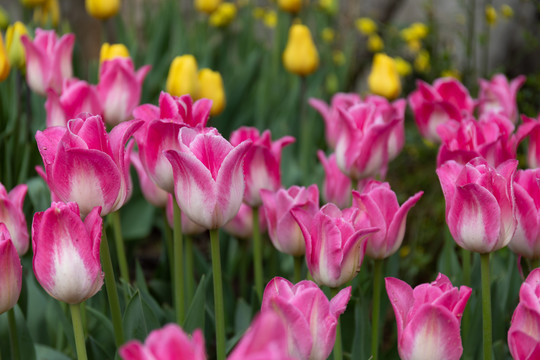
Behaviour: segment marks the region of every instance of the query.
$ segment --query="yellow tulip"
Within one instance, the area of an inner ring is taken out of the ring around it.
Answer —
[[[372,52],[377,52],[381,51],[384,47],[384,43],[382,39],[379,35],[375,34],[373,34],[368,37],[368,41],[367,45],[368,49]]]
[[[270,10],[266,12],[265,13],[263,17],[263,22],[267,27],[271,28],[275,28],[277,24],[277,15],[275,11],[274,10]]]
[[[396,65],[396,69],[400,76],[404,77],[409,75],[412,71],[412,69],[411,64],[407,61],[400,57],[395,57],[394,60]]]
[[[319,56],[316,48],[313,42],[309,28],[307,26],[300,24],[295,24],[290,27],[288,41],[282,58],[285,68],[290,72],[302,76],[306,76],[316,71],[319,65]]]
[[[297,13],[301,10],[303,3],[302,5],[302,0],[278,0],[278,5],[281,10],[287,12],[296,14]]]
[[[60,10],[58,0],[46,0],[40,7],[36,7],[34,11],[33,17],[35,22],[45,26],[49,24],[54,27],[58,26],[60,15]]]
[[[206,98],[212,100],[212,105],[210,113],[213,117],[219,114],[224,110],[226,102],[226,98],[224,90],[222,78],[219,72],[216,72],[209,69],[201,69],[198,74],[199,88],[199,94],[198,98]]]
[[[0,6],[0,30],[5,30],[9,26],[10,22],[8,13],[6,12],[4,8]]]
[[[331,28],[327,27],[323,29],[321,35],[322,39],[326,42],[329,43],[333,42],[333,41],[335,37],[335,31]]]
[[[374,54],[374,57],[371,72],[368,77],[368,83],[370,91],[374,94],[383,96],[389,99],[394,99],[400,94],[401,90],[400,78],[398,73],[394,59],[382,53]]]
[[[21,4],[26,7],[29,8],[31,8],[42,5],[44,4],[46,0],[20,0]]]
[[[28,32],[25,26],[22,22],[17,21],[15,24],[9,26],[6,33],[6,46],[7,54],[9,61],[11,65],[16,67],[23,71],[25,70],[25,51],[20,39],[22,35],[28,34]]]
[[[192,55],[185,55],[181,56],[177,56],[173,61],[170,66],[166,84],[166,89],[168,93],[175,96],[179,96],[187,94],[191,95],[193,98],[197,98],[199,92],[198,69],[197,63],[195,57]]]
[[[5,80],[9,74],[10,70],[9,60],[8,59],[1,34],[0,35],[0,82]]]
[[[461,80],[461,73],[456,69],[450,69],[442,71],[441,76],[442,77],[450,77],[454,78],[458,80]]]
[[[124,44],[115,44],[103,43],[100,50],[100,64],[107,60],[110,60],[116,58],[129,58],[130,56],[129,52],[127,48]]]
[[[338,5],[336,0],[319,0],[319,6],[322,10],[330,15],[334,15],[337,11],[338,9]]]
[[[85,4],[87,13],[93,17],[99,19],[106,19],[115,16],[118,12],[120,8],[120,0],[86,0]]]
[[[209,21],[211,25],[217,27],[221,27],[226,26],[232,22],[236,16],[237,11],[236,6],[232,3],[226,2],[219,5],[217,9],[209,16]]]
[[[221,0],[195,0],[195,8],[200,12],[207,13],[205,14],[210,14],[214,12],[218,7],[221,3]]]
[[[364,34],[365,35],[370,35],[374,34],[377,30],[377,25],[372,19],[365,17],[364,17],[357,19],[355,22],[356,27],[360,33]]]
[[[506,4],[503,4],[500,9],[500,11],[503,17],[507,19],[512,18],[514,14],[512,7]]]
[[[495,25],[497,21],[497,13],[495,8],[491,5],[487,5],[485,8],[485,18],[487,23],[491,26]]]

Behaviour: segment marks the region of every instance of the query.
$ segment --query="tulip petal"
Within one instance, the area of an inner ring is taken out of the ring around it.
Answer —
[[[386,288],[388,296],[394,310],[397,324],[398,338],[400,338],[407,320],[408,314],[414,303],[413,290],[407,283],[396,278],[388,277],[385,280]]]
[[[401,245],[404,236],[406,225],[406,221],[409,210],[416,204],[423,195],[423,190],[410,197],[405,203],[403,203],[398,211],[394,215],[388,228],[387,238],[392,240],[387,243],[386,257],[392,255]]]

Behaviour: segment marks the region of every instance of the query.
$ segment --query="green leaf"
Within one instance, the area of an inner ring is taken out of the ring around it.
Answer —
[[[120,214],[121,215],[122,233],[124,240],[130,240],[143,238],[149,235],[152,227],[155,209],[152,205],[148,203],[143,197],[139,198],[133,199],[124,206]]]
[[[144,341],[151,330],[161,327],[155,315],[149,306],[142,298],[139,290],[137,290],[130,300],[126,308],[123,319],[123,325],[126,339],[136,339]]]
[[[203,275],[197,288],[195,293],[191,304],[187,312],[185,321],[182,327],[187,333],[191,333],[198,328],[204,330],[205,318],[206,289],[207,281],[207,277]]]
[[[60,352],[50,347],[38,344],[35,345],[36,359],[39,360],[71,360],[71,358]]]
[[[28,360],[32,360],[36,359],[36,355],[34,347],[34,343],[31,336],[26,323],[26,320],[18,306],[15,306],[14,310],[15,312],[15,318],[17,329],[18,342],[19,346],[19,351],[21,359]]]
[[[87,317],[87,321],[88,333],[93,335],[94,339],[100,344],[100,349],[111,357],[113,357],[116,350],[116,346],[114,340],[114,331],[111,319],[102,312],[92,307],[86,305]]]
[[[103,348],[102,344],[93,337],[89,336],[86,342],[87,342],[86,346],[88,354],[89,359],[111,360],[115,358],[115,356],[112,356]]]

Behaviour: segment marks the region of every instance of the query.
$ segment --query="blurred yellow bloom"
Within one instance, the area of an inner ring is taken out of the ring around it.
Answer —
[[[497,13],[495,8],[491,5],[487,5],[485,8],[485,18],[487,23],[492,26],[496,24],[497,20]]]
[[[424,24],[419,22],[415,22],[408,27],[401,30],[399,35],[408,43],[419,42],[426,37],[429,31],[427,26]]]
[[[442,71],[441,76],[444,77],[452,77],[458,80],[461,80],[461,73],[456,69],[450,69]]]
[[[384,43],[380,36],[376,34],[373,34],[368,37],[367,48],[372,52],[377,52],[381,51],[384,47]]]
[[[265,9],[261,7],[255,7],[253,11],[253,14],[254,18],[259,19],[263,19],[266,13]]]
[[[221,113],[225,107],[226,102],[226,98],[224,90],[222,78],[219,72],[208,69],[203,69],[199,71],[198,77],[199,85],[200,85],[198,98],[206,98],[212,100],[212,106],[210,114],[213,116],[215,116]]]
[[[307,26],[300,24],[295,24],[290,27],[288,41],[286,47],[283,53],[283,63],[288,72],[302,76],[306,76],[316,71],[319,65],[319,56],[316,48],[311,36],[310,30]]]
[[[278,0],[278,5],[281,10],[286,12],[293,13],[297,13],[301,10],[303,3],[302,5],[303,0]]]
[[[0,30],[5,30],[9,26],[10,22],[8,13],[6,12],[4,8],[0,6]]]
[[[335,31],[331,28],[327,27],[322,30],[322,35],[321,33],[322,38],[325,42],[330,43],[334,40],[335,36]]]
[[[10,71],[10,67],[8,58],[7,53],[4,47],[4,44],[1,33],[0,35],[0,82],[5,80],[8,76]]]
[[[33,16],[34,22],[38,23],[42,26],[46,26],[46,25],[50,24],[54,27],[58,26],[60,15],[60,10],[58,0],[47,0],[40,6],[35,8]]]
[[[200,12],[207,13],[205,14],[210,14],[214,12],[217,9],[221,2],[221,0],[195,0],[195,8]]]
[[[115,44],[103,43],[100,50],[100,64],[107,60],[110,60],[116,58],[129,58],[130,56],[129,50],[127,48],[124,44]]]
[[[17,21],[15,24],[9,26],[6,33],[6,47],[8,59],[11,66],[19,68],[19,70],[24,71],[25,69],[25,51],[20,39],[22,35],[28,34],[28,32],[25,26],[22,22]]]
[[[507,19],[512,18],[514,14],[512,7],[506,4],[503,4],[500,9],[500,11],[503,17]]]
[[[336,0],[319,0],[319,6],[322,10],[331,15],[335,14],[336,13],[338,9],[337,10],[338,5]]]
[[[221,27],[225,26],[229,24],[233,21],[236,16],[237,10],[236,6],[233,3],[225,2],[220,4],[216,10],[216,11],[211,14],[209,20],[210,24],[215,27]]]
[[[274,10],[270,10],[264,13],[263,22],[267,27],[271,28],[275,28],[277,24],[277,14]]]
[[[86,0],[85,5],[86,3],[86,10],[88,14],[95,18],[100,19],[106,19],[115,16],[118,12],[120,8],[120,0]]]
[[[26,7],[30,8],[41,5],[46,1],[44,0],[20,0],[21,4]]]
[[[371,72],[368,77],[368,83],[370,91],[374,94],[383,96],[389,99],[394,99],[401,93],[401,83],[394,59],[382,53],[378,53],[374,55],[374,57]]]
[[[175,57],[170,66],[166,84],[166,91],[172,95],[179,96],[189,94],[194,98],[198,98],[199,89],[198,72],[198,68],[196,60],[193,55],[184,55]]]
[[[407,61],[400,57],[395,57],[394,59],[396,67],[396,69],[400,76],[404,77],[409,75],[412,71],[412,67],[410,63]]]
[[[345,64],[346,60],[345,55],[342,51],[338,50],[334,50],[332,54],[333,61],[337,66],[341,66]]]
[[[422,46],[422,44],[420,40],[412,40],[407,42],[407,46],[410,52],[414,54],[421,50]]]
[[[374,34],[377,30],[378,28],[376,23],[371,19],[366,17],[361,17],[363,18],[360,18],[355,21],[355,25],[359,32],[365,35],[369,35]]]
[[[416,57],[414,61],[414,68],[419,72],[427,72],[430,68],[430,56],[428,51],[426,50],[421,50]]]

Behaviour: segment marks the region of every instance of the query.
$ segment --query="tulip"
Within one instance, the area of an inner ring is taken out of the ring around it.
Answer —
[[[34,22],[38,23],[42,26],[48,26],[52,25],[53,27],[57,27],[59,22],[60,16],[60,8],[58,0],[47,0],[40,6],[35,8],[33,16]]]
[[[195,8],[200,12],[207,13],[205,14],[210,14],[214,12],[218,8],[222,1],[223,0],[195,0]]]
[[[521,286],[519,295],[520,300],[514,312],[508,334],[508,346],[513,359],[518,360],[534,360],[540,357],[540,267],[531,271],[524,283]]]
[[[422,284],[412,289],[407,283],[395,278],[386,278],[386,289],[396,317],[398,336],[398,349],[401,360],[420,360],[424,359],[437,360],[459,360],[463,351],[460,333],[460,324],[462,315],[472,291],[469,287],[463,286],[459,288],[453,286],[445,275],[439,274],[434,282],[427,284]]]
[[[204,98],[208,99],[212,101],[212,105],[210,115],[214,116],[218,115],[222,112],[225,107],[226,102],[226,98],[224,90],[222,78],[219,72],[216,72],[209,69],[201,69],[198,74],[199,89],[198,96],[200,98]]]
[[[303,0],[278,0],[278,7],[283,11],[295,14],[298,13],[301,9],[303,4]]]
[[[186,216],[184,212],[182,212],[181,215],[182,233],[186,235],[191,236],[198,235],[206,231],[205,228],[197,224],[191,220]],[[174,226],[174,215],[173,202],[175,201],[172,195],[168,194],[167,198],[166,209],[167,220],[170,227],[173,228]]]
[[[130,157],[131,162],[134,166],[138,175],[140,188],[145,199],[151,204],[156,207],[160,208],[164,208],[167,206],[169,193],[165,191],[157,186],[155,184],[148,175],[145,170],[140,159],[139,153],[135,151],[132,151]],[[172,202],[171,204],[171,210],[172,208]]]
[[[123,360],[158,360],[177,359],[206,360],[204,337],[200,329],[195,330],[192,337],[188,336],[177,324],[169,324],[160,329],[153,330],[148,336],[143,344],[136,340],[129,341],[119,349],[119,354]]]
[[[8,58],[8,57],[1,34],[0,35],[0,82],[4,81],[8,76],[10,71],[10,64]]]
[[[391,99],[397,98],[401,91],[401,85],[399,75],[397,71],[394,59],[382,53],[378,53],[374,55],[372,68],[368,78],[368,83],[370,91],[374,94],[382,96]]]
[[[516,229],[513,178],[517,165],[517,160],[509,160],[494,168],[481,158],[475,158],[464,166],[454,161],[449,161],[439,167],[437,171],[446,203],[446,221],[454,239],[459,246],[468,250],[484,254],[495,251],[507,245],[510,241]]]
[[[108,134],[100,116],[93,116],[81,113],[81,117],[69,121],[66,128],[60,127],[53,127],[37,132],[36,139],[45,167],[47,182],[51,190],[64,202],[72,201],[78,204],[84,217],[96,206],[100,206],[103,216],[119,209],[131,197],[132,185],[129,170],[131,146],[126,149],[126,144],[130,136],[142,125],[142,121],[130,121],[119,124]]]
[[[212,26],[219,27],[223,27],[229,25],[234,19],[236,17],[237,11],[236,5],[233,3],[225,2],[220,4],[216,10],[211,14],[209,18],[209,22]],[[204,95],[200,97],[205,97]]]
[[[58,39],[54,30],[45,30],[37,29],[35,38],[33,41],[26,35],[22,36],[21,41],[25,49],[27,69],[26,73],[26,77],[28,85],[33,91],[43,96],[45,96],[49,88],[59,94],[62,90],[63,81],[72,77],[72,67],[71,62],[72,54],[75,38],[74,34],[67,34]]]
[[[528,146],[527,157],[527,163],[530,168],[536,168],[540,167],[540,118],[536,119],[530,118],[523,115],[522,117],[523,123],[518,129],[518,133],[528,133],[530,134]],[[525,127],[525,131],[521,130]],[[531,128],[530,132],[527,131]]]
[[[335,204],[342,209],[350,206],[351,202],[351,195],[352,187],[351,180],[349,177],[342,173],[337,164],[336,158],[335,154],[331,154],[327,159],[323,151],[319,150],[317,154],[325,172],[325,177],[323,185],[323,200],[326,202],[330,202]]]
[[[291,73],[302,76],[306,76],[311,74],[316,71],[319,65],[319,56],[316,48],[313,42],[309,28],[307,26],[300,24],[295,24],[290,27],[288,41],[282,57],[285,68]]]
[[[518,119],[518,112],[516,99],[517,93],[526,80],[526,77],[522,75],[517,77],[509,82],[505,75],[501,74],[495,74],[490,81],[479,78],[480,90],[478,102],[479,104],[479,113],[484,114],[490,112],[499,112],[503,114],[514,123],[516,123]]]
[[[10,20],[9,15],[5,9],[1,6],[0,7],[0,30],[5,31],[9,25],[10,24]]]
[[[149,65],[144,66],[135,72],[133,63],[130,58],[115,58],[103,62],[100,71],[100,80],[97,89],[104,111],[104,119],[108,125],[114,126],[130,118],[133,111],[139,104],[144,79],[152,67]]]
[[[51,207],[43,212],[39,212],[34,215],[32,227],[33,267],[36,278],[42,287],[55,299],[71,304],[78,304],[95,295],[101,288],[103,284],[103,276],[100,260],[100,247],[102,228],[102,219],[100,215],[100,207],[93,208],[87,215],[83,223],[80,216],[79,207],[76,203],[52,203]]]
[[[294,138],[290,136],[286,136],[274,141],[271,140],[271,132],[267,130],[260,134],[257,128],[250,127],[242,127],[231,134],[230,141],[234,147],[246,140],[252,141],[252,145],[244,160],[244,174],[246,185],[244,195],[244,202],[253,207],[258,207],[263,203],[260,194],[260,189],[267,189],[273,191],[277,191],[281,186],[281,173],[280,168],[281,152],[284,147],[294,142]]]
[[[170,66],[166,84],[166,88],[167,92],[174,96],[179,96],[188,94],[195,98],[197,98],[199,94],[199,89],[198,68],[196,60],[193,55],[184,55],[175,57]]]
[[[98,19],[103,20],[107,19],[114,16],[118,13],[121,4],[120,0],[86,0],[85,3],[87,13],[91,16]]]
[[[361,193],[357,191],[353,191],[353,206],[361,209],[365,217],[363,220],[371,226],[381,229],[372,235],[368,241],[366,250],[366,254],[372,258],[377,259],[383,259],[388,257],[395,253],[401,245],[405,231],[407,215],[409,211],[423,195],[422,191],[417,193],[400,206],[397,200],[396,194],[391,189],[389,184],[372,180],[366,184]]]
[[[296,256],[304,255],[306,247],[302,230],[291,213],[292,209],[302,209],[309,216],[315,216],[319,208],[319,192],[316,185],[312,185],[307,188],[295,186],[290,187],[288,190],[281,189],[276,192],[268,190],[261,190],[261,196],[266,215],[269,236],[275,248],[281,252]]]
[[[364,35],[371,35],[377,32],[377,25],[371,18],[363,17],[359,18],[355,21],[355,25],[358,31]]]
[[[100,64],[102,64],[108,60],[112,60],[116,58],[130,58],[129,50],[127,48],[124,44],[115,44],[103,43],[100,50]]]
[[[13,308],[18,301],[22,286],[22,268],[19,256],[5,224],[0,222],[0,267],[2,270],[0,273],[0,314],[1,314]]]
[[[70,119],[76,118],[80,113],[102,114],[103,110],[97,89],[95,85],[91,85],[84,81],[73,78],[64,82],[60,96],[54,90],[50,89],[47,92],[47,100],[45,104],[47,115],[46,121],[47,127],[60,126],[65,127]]]
[[[25,67],[25,53],[24,48],[21,41],[22,36],[27,34],[28,32],[25,26],[22,22],[17,21],[13,25],[9,26],[6,32],[6,46],[8,61],[11,66],[19,68],[19,70],[24,71]]]
[[[324,285],[334,288],[338,288],[354,278],[360,269],[367,245],[366,238],[369,234],[376,232],[378,228],[355,228],[355,220],[359,214],[359,209],[349,208],[342,211],[334,204],[330,203],[321,208],[313,217],[302,209],[294,209],[290,211],[300,226],[306,245],[306,260],[307,266],[314,280],[320,285]]]
[[[323,360],[328,358],[334,346],[339,316],[345,311],[351,295],[351,286],[340,291],[329,301],[325,294],[314,282],[305,280],[294,285],[286,279],[280,277],[276,277],[267,284],[264,293],[261,308],[262,312],[274,309],[287,324],[287,335],[289,339],[289,351],[296,359],[307,360]]]
[[[253,208],[243,202],[236,216],[224,226],[224,230],[235,237],[239,239],[247,240],[253,237]],[[259,229],[260,233],[266,232],[267,228],[267,222],[264,207],[260,207],[258,214],[259,224]]]
[[[4,223],[10,235],[11,240],[20,256],[24,255],[28,249],[29,241],[26,219],[23,210],[24,199],[27,192],[27,184],[19,184],[8,193],[3,185],[0,182],[0,223]]]

